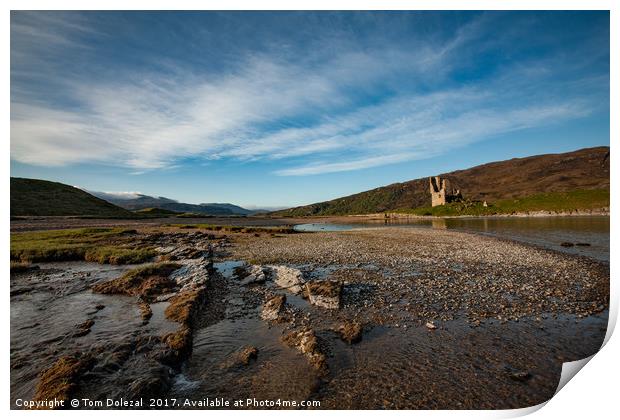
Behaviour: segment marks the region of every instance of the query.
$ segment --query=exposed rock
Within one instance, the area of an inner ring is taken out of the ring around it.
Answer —
[[[169,300],[173,297],[177,295],[176,291],[171,293],[169,293],[158,296],[155,298],[155,302],[164,302]]]
[[[327,372],[326,356],[320,349],[318,340],[315,334],[314,330],[306,327],[289,333],[282,337],[282,342],[287,345],[296,349],[306,357],[310,363],[310,364],[323,373]]]
[[[153,314],[150,305],[146,302],[140,302],[139,305],[140,313],[142,318],[145,323],[151,318]]]
[[[223,362],[220,366],[223,369],[227,369],[234,368],[242,366],[247,366],[252,361],[257,359],[259,350],[253,346],[247,346],[232,354],[229,359]]]
[[[189,259],[196,259],[205,256],[206,252],[202,250],[194,249],[188,249],[186,253],[185,252],[185,257]]]
[[[340,306],[340,299],[342,287],[341,283],[325,280],[309,282],[305,284],[306,291],[310,303],[314,305],[330,309],[338,309]]]
[[[526,371],[520,370],[512,366],[508,365],[507,364],[504,368],[510,379],[520,382],[524,382],[528,381],[532,377],[531,373]]]
[[[524,382],[530,379],[532,375],[528,372],[523,371],[521,372],[515,372],[510,374],[510,378],[517,381]]]
[[[362,336],[362,324],[358,322],[353,322],[347,321],[338,327],[337,331],[339,332],[341,339],[349,344],[357,343],[361,340]]]
[[[179,262],[184,265],[170,274],[170,279],[175,282],[179,286],[181,286],[181,290],[194,288],[205,284],[209,278],[209,268],[212,262],[207,258],[203,257],[198,259],[184,260]]]
[[[252,265],[248,267],[240,267],[236,271],[237,276],[240,278],[240,284],[244,285],[264,283],[266,279],[265,271],[262,266],[256,265]]]
[[[290,291],[291,293],[298,294],[302,291],[302,287],[305,281],[300,270],[285,266],[278,266],[270,265],[272,266],[267,266],[271,279],[279,286]]]
[[[278,294],[268,300],[263,306],[261,314],[261,318],[265,320],[277,320],[280,316],[285,307],[286,300],[286,296],[282,294]]]
[[[72,337],[81,337],[86,335],[90,333],[92,325],[93,326],[95,322],[95,321],[91,319],[88,319],[88,320],[80,324],[76,325],[75,329],[76,329],[72,335]]]
[[[178,259],[176,256],[169,254],[163,254],[165,255],[160,255],[156,257],[155,261],[158,262],[167,262],[174,261]]]
[[[437,328],[434,324],[433,322],[427,322],[425,325],[428,329],[433,330],[437,329]]]

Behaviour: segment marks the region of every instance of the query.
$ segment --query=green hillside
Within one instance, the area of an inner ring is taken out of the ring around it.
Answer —
[[[17,216],[79,216],[116,217],[128,218],[135,217],[133,213],[91,195],[77,188],[60,183],[42,180],[11,177],[10,194],[10,213],[12,217]]]
[[[498,212],[516,207],[503,200],[513,200],[542,195],[547,202],[543,208],[560,208],[566,206],[570,209],[591,209],[591,205],[587,203],[581,198],[584,194],[578,191],[597,190],[607,194],[606,208],[609,206],[610,169],[609,164],[610,147],[597,147],[565,153],[541,155],[490,163],[463,170],[442,174],[428,174],[442,176],[450,181],[453,187],[461,190],[465,199],[472,201],[486,201],[495,205],[494,209]],[[427,177],[400,183],[393,184],[341,198],[275,212],[270,214],[277,216],[298,217],[307,216],[365,214],[418,209],[414,212],[429,213],[430,204],[429,181]],[[540,197],[520,203],[517,211],[537,210],[540,206]],[[445,210],[450,213],[472,214],[473,208]],[[554,195],[546,197],[545,194],[575,192],[570,198]],[[597,203],[604,203],[599,194],[594,194]],[[571,202],[562,203],[561,200],[569,198]],[[441,211],[436,208],[431,214]],[[491,212],[488,208],[480,211]],[[552,203],[555,199],[561,201]]]
[[[555,192],[536,194],[520,198],[499,200],[485,207],[481,202],[467,203],[450,203],[445,205],[433,207],[420,207],[413,209],[400,209],[393,211],[397,213],[411,214],[419,216],[459,216],[468,215],[479,216],[500,215],[531,212],[544,212],[569,213],[577,210],[584,211],[609,208],[610,202],[610,195],[609,190],[577,190],[565,192]]]

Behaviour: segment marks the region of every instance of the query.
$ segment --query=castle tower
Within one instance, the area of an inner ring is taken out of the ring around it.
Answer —
[[[433,207],[446,204],[447,203],[460,200],[462,197],[460,190],[454,190],[451,188],[449,180],[445,179],[442,179],[438,176],[429,178],[431,198]]]
[[[446,180],[442,180],[439,176],[429,178],[430,184],[430,188],[432,203],[433,207],[446,204]]]

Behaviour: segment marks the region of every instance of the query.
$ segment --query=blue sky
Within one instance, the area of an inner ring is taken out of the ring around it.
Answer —
[[[325,200],[384,185],[509,158],[609,144],[609,13],[583,12],[11,12],[11,175],[54,180],[96,191],[145,193],[190,202],[229,202],[250,207],[285,207]]]

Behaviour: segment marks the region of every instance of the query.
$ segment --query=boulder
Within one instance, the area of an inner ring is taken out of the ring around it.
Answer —
[[[268,300],[267,300],[263,307],[261,314],[261,318],[265,320],[277,320],[280,316],[285,307],[286,300],[286,296],[282,294],[278,294]]]
[[[240,284],[244,285],[257,284],[264,283],[266,279],[265,271],[262,266],[256,265],[252,265],[248,267],[240,267],[236,272],[236,273],[240,279]]]
[[[342,340],[350,344],[356,343],[360,341],[362,337],[362,323],[356,322],[347,321],[339,326],[337,330]]]
[[[530,372],[516,368],[513,366],[509,365],[505,365],[504,368],[509,378],[515,381],[521,382],[525,382],[532,378],[532,374]]]
[[[249,365],[250,362],[257,359],[259,350],[253,346],[247,346],[240,349],[234,353],[226,360],[220,365],[220,368],[225,369],[229,369]]]
[[[181,290],[192,289],[198,286],[204,285],[209,279],[209,273],[210,259],[203,257],[190,260],[181,260],[182,266],[170,274],[170,279],[180,286]]]
[[[267,266],[270,278],[280,287],[286,289],[292,293],[298,294],[302,291],[302,287],[305,281],[300,270],[285,266],[275,266]]]
[[[295,348],[307,358],[311,365],[323,373],[327,373],[327,359],[325,355],[321,350],[319,346],[318,340],[313,329],[307,327],[289,333],[282,337],[282,342],[290,347]]]

